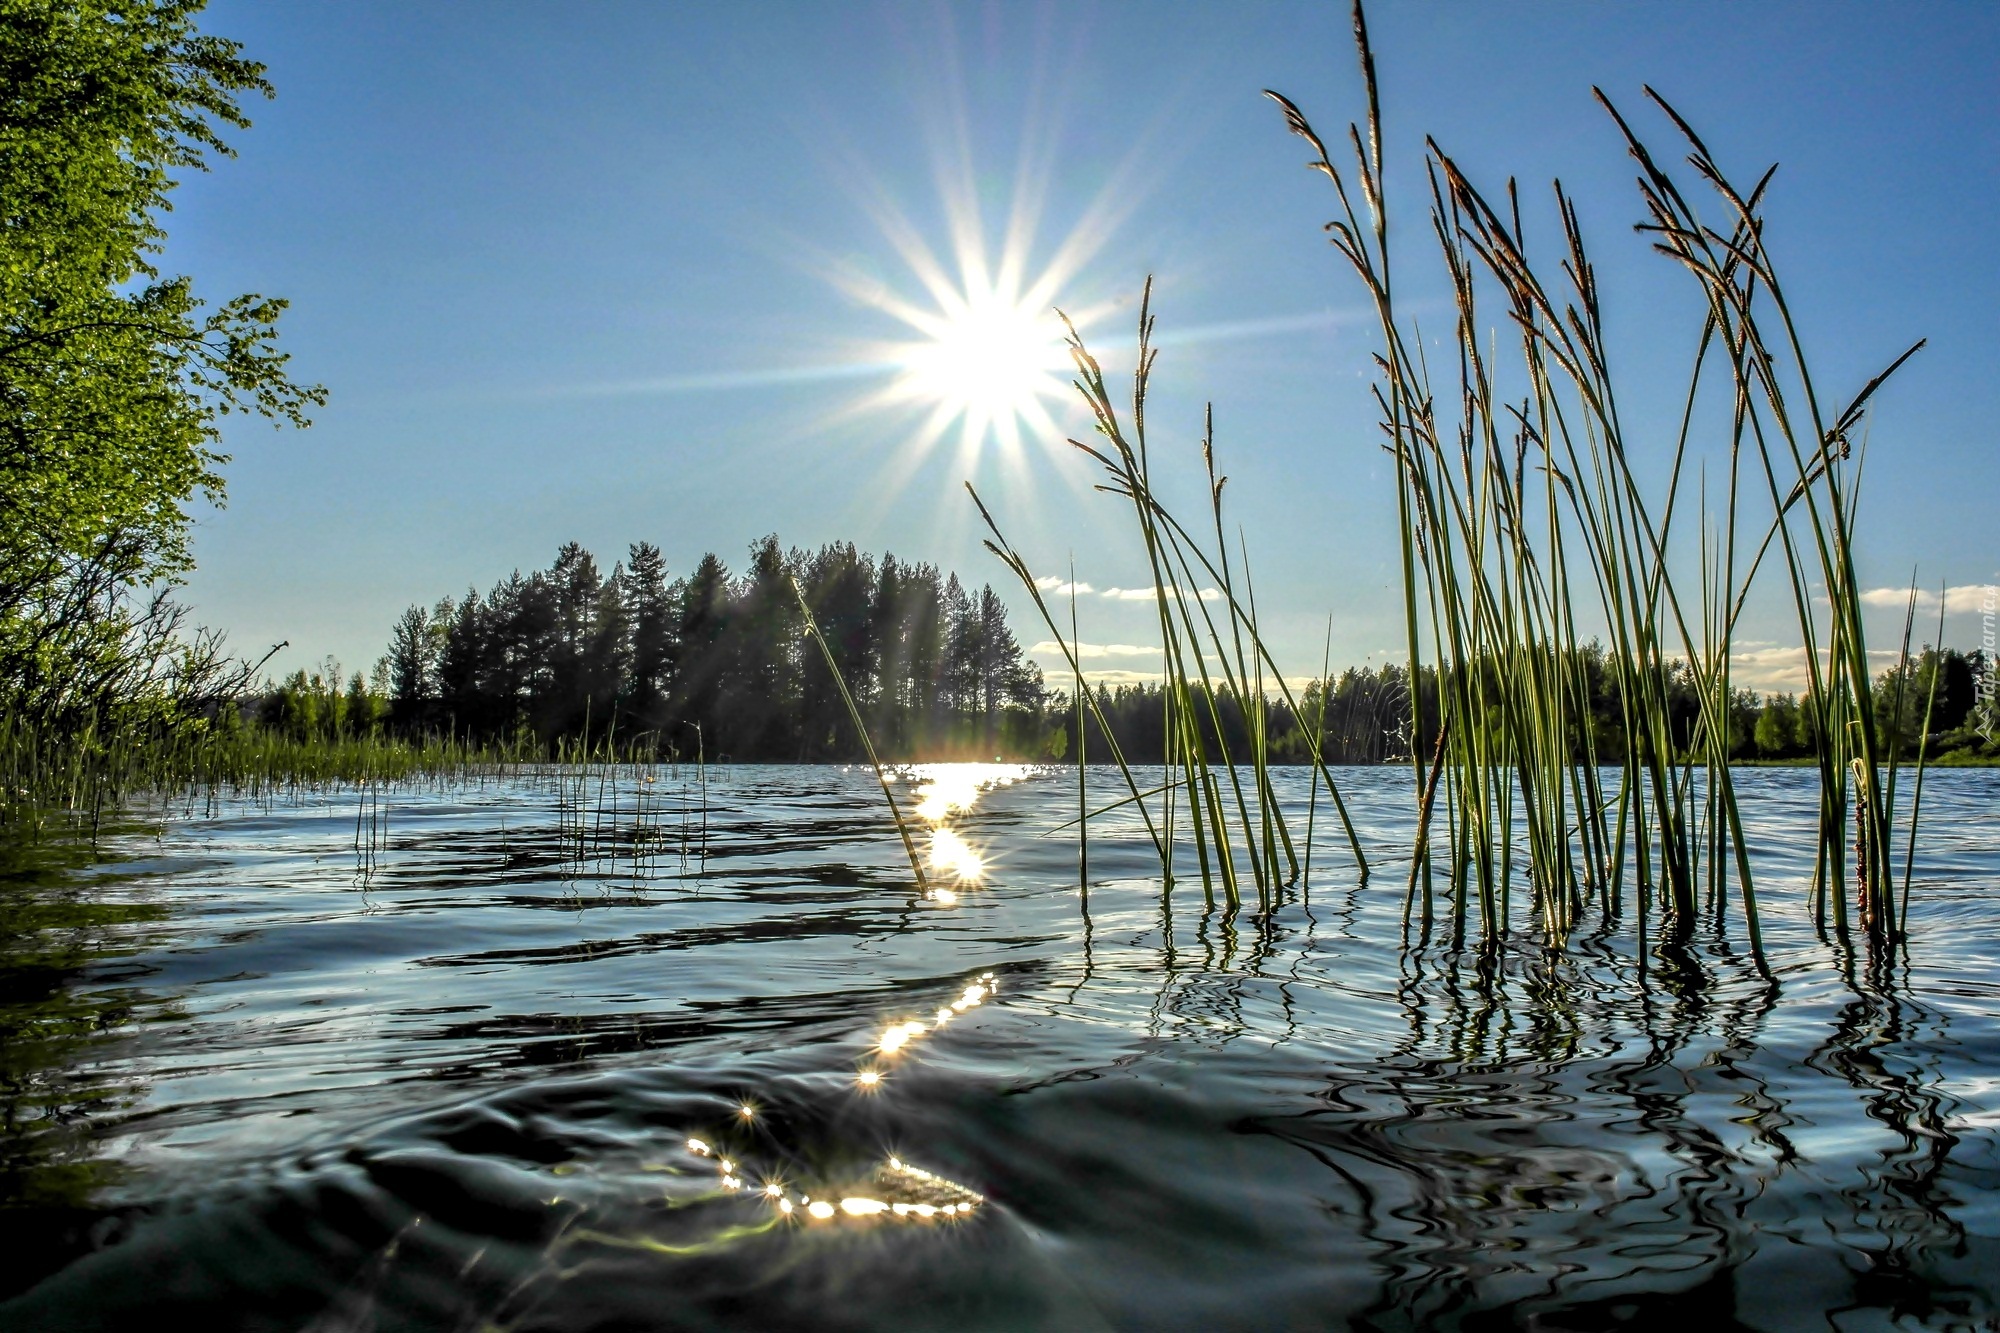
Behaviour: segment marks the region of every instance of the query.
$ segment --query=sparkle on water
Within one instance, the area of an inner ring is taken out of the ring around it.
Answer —
[[[928,862],[931,869],[951,876],[960,887],[980,881],[987,872],[986,856],[952,825],[954,820],[971,813],[983,794],[1023,780],[1034,771],[1029,766],[996,762],[918,765],[908,767],[901,776],[912,784],[916,816],[930,825]],[[939,906],[954,906],[960,901],[959,893],[951,887],[938,885],[931,888],[928,898]]]
[[[979,879],[984,871],[984,859],[954,830],[947,828],[931,830],[929,860],[932,868],[948,872],[962,881]]]

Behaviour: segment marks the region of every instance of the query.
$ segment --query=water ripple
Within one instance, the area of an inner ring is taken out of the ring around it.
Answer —
[[[1129,808],[1093,821],[1087,903],[1068,835],[1040,836],[1074,815],[1074,775],[985,766],[910,771],[897,784],[951,853],[950,896],[918,891],[868,771],[786,768],[526,775],[448,790],[383,790],[201,806],[116,832],[100,857],[72,847],[11,854],[0,909],[0,1152],[1,1321],[9,1327],[124,1328],[143,1318],[291,1328],[1605,1328],[1666,1319],[1725,1327],[1989,1327],[2000,1309],[2000,924],[1999,774],[1933,773],[1906,958],[1872,959],[1813,928],[1798,834],[1815,798],[1799,773],[1744,773],[1744,817],[1765,918],[1767,975],[1728,934],[1706,931],[1679,952],[1641,951],[1633,920],[1589,921],[1565,955],[1523,945],[1487,957],[1402,933],[1399,854],[1410,838],[1410,775],[1358,769],[1343,776],[1378,874],[1363,885],[1323,824],[1308,877],[1257,918],[1205,908],[1193,883],[1163,902],[1149,842]],[[1285,773],[1279,789],[1303,808],[1304,775]]]

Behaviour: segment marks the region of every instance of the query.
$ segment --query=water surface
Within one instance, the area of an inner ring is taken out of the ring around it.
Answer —
[[[1744,955],[1739,925],[1670,957],[1639,950],[1632,922],[1593,921],[1563,957],[1521,947],[1485,961],[1402,936],[1411,778],[1391,769],[1342,773],[1378,872],[1361,884],[1323,816],[1310,875],[1264,917],[1207,910],[1194,880],[1163,902],[1156,859],[1126,811],[1092,826],[1087,904],[1076,865],[1074,772],[960,768],[912,775],[942,836],[930,894],[919,891],[865,770],[747,768],[567,775],[549,770],[453,786],[197,802],[78,844],[12,850],[0,873],[0,1327],[118,1330],[156,1321],[245,1329],[1609,1328],[1654,1321],[1727,1328],[1992,1328],[2000,1309],[1999,773],[1933,772],[1906,958],[1876,959],[1817,933],[1803,909],[1811,776],[1778,769],[1740,775],[1773,982]]]

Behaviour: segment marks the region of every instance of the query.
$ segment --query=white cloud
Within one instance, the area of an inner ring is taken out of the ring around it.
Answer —
[[[1115,667],[1085,669],[1086,679],[1092,684],[1160,684],[1167,678],[1164,670],[1137,670]],[[1095,644],[1084,642],[1076,645],[1078,661],[1087,662],[1116,657],[1146,656],[1157,657],[1163,653],[1159,647],[1127,644]],[[1066,668],[1067,660],[1063,658],[1061,645],[1051,639],[1035,643],[1028,653],[1051,659],[1058,670]],[[1298,695],[1317,681],[1316,675],[1284,676],[1284,682]],[[1204,655],[1217,689],[1225,688],[1224,677],[1219,665],[1212,657]],[[1275,701],[1282,698],[1280,686],[1275,679],[1268,677],[1264,680],[1266,696]]]
[[[1774,692],[1795,692],[1804,688],[1808,680],[1806,655],[1803,646],[1783,647],[1773,645],[1731,653],[1732,682],[1739,687]]]
[[[1100,595],[1108,599],[1130,601],[1154,601],[1156,597],[1156,589],[1151,587],[1139,588],[1125,588],[1112,587],[1102,590]],[[1222,600],[1224,594],[1217,588],[1209,587],[1201,589],[1198,595],[1200,600],[1210,602]]]
[[[1086,673],[1087,682],[1094,686],[1100,684],[1115,686],[1130,684],[1158,684],[1164,681],[1165,673],[1158,671],[1138,671],[1110,668]]]
[[[1115,656],[1160,656],[1163,650],[1159,647],[1127,644],[1096,644],[1080,641],[1074,645],[1078,659],[1088,659]],[[1028,651],[1033,654],[1044,655],[1062,659],[1063,655],[1062,645],[1052,639],[1036,643]]]
[[[1974,584],[1947,587],[1944,591],[1944,610],[1949,614],[1973,613],[2000,608],[2000,585]],[[1878,588],[1864,591],[1860,596],[1864,605],[1902,610],[1908,606],[1910,594],[1908,588]],[[1938,592],[1919,589],[1916,600],[1918,610],[1935,612],[1939,605]]]
[[[1041,591],[1060,597],[1089,594],[1095,591],[1093,585],[1081,581],[1073,582],[1054,575],[1045,575],[1035,579],[1035,586]]]
[[[1797,692],[1806,688],[1809,681],[1805,649],[1802,645],[1784,646],[1771,645],[1733,652],[1730,658],[1733,687],[1772,692]],[[1872,671],[1879,672],[1894,666],[1901,656],[1897,649],[1875,649],[1869,651]],[[1822,648],[1822,659],[1826,659],[1826,651]]]

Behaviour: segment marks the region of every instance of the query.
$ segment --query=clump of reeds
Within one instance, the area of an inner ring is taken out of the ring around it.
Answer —
[[[1379,91],[1359,0],[1353,20],[1367,100],[1366,126],[1349,126],[1352,163],[1344,172],[1294,103],[1271,93],[1335,190],[1342,214],[1326,228],[1369,294],[1383,334],[1376,393],[1396,479],[1418,816],[1405,916],[1492,944],[1517,927],[1516,880],[1539,938],[1560,946],[1590,906],[1615,919],[1634,884],[1640,934],[1685,941],[1706,912],[1720,924],[1732,886],[1754,951],[1760,947],[1757,902],[1733,779],[1732,647],[1742,611],[1767,560],[1783,566],[1803,642],[1821,789],[1814,904],[1840,930],[1851,922],[1844,886],[1853,841],[1854,916],[1877,939],[1901,934],[1890,856],[1897,755],[1881,753],[1855,570],[1856,434],[1870,398],[1915,346],[1835,412],[1825,408],[1766,241],[1760,209],[1771,172],[1745,192],[1728,180],[1690,125],[1649,87],[1646,93],[1687,146],[1686,167],[1720,203],[1720,224],[1704,224],[1682,186],[1600,91],[1638,166],[1645,234],[1698,281],[1705,307],[1677,431],[1663,459],[1664,494],[1648,489],[1623,422],[1605,341],[1602,301],[1573,201],[1555,184],[1560,233],[1551,263],[1532,258],[1514,183],[1497,208],[1434,140],[1428,142],[1430,229],[1453,294],[1453,353],[1435,376],[1392,288]],[[1260,905],[1299,869],[1295,847],[1268,780],[1263,720],[1269,685],[1302,717],[1258,633],[1246,562],[1231,562],[1210,430],[1203,437],[1214,545],[1209,546],[1157,499],[1146,441],[1145,398],[1154,358],[1148,283],[1128,416],[1115,405],[1098,362],[1070,328],[1076,383],[1104,443],[1073,442],[1106,470],[1101,489],[1128,499],[1153,582],[1166,668],[1167,782],[1144,792],[1113,742],[1110,749],[1173,883],[1176,814],[1187,822],[1205,894],[1237,904],[1253,886]],[[1078,679],[1082,668],[1028,568],[981,503],[993,550],[1017,574]],[[1609,736],[1592,724],[1589,640],[1602,633],[1620,712]],[[1224,700],[1252,719],[1248,772],[1218,746]],[[1684,680],[1699,702],[1693,723],[1677,722],[1670,701]],[[1314,774],[1347,822],[1313,730]],[[1706,446],[1727,460],[1717,490],[1696,461]],[[1426,677],[1436,684],[1437,722],[1429,727],[1417,690]],[[1705,441],[1701,404],[1727,423]],[[1510,329],[1511,357],[1499,356],[1494,326]]]
[[[1383,339],[1377,395],[1395,468],[1410,673],[1434,665],[1440,694],[1438,729],[1412,746],[1421,822],[1411,888],[1427,921],[1432,910],[1430,827],[1442,818],[1448,920],[1491,941],[1509,930],[1515,846],[1525,848],[1529,900],[1543,936],[1561,943],[1590,897],[1616,913],[1629,862],[1638,886],[1640,924],[1683,939],[1733,880],[1754,947],[1758,913],[1730,768],[1732,636],[1759,570],[1775,556],[1790,585],[1805,653],[1821,790],[1815,900],[1844,929],[1850,832],[1859,922],[1878,937],[1900,932],[1890,867],[1895,757],[1881,755],[1853,555],[1859,470],[1852,446],[1868,400],[1915,346],[1838,410],[1827,409],[1769,250],[1760,209],[1772,172],[1743,191],[1724,174],[1690,124],[1650,87],[1644,91],[1682,141],[1697,190],[1687,189],[1600,92],[1638,165],[1645,234],[1698,282],[1706,305],[1661,495],[1642,485],[1606,351],[1601,297],[1572,200],[1554,185],[1561,234],[1550,262],[1532,258],[1513,182],[1497,207],[1435,141],[1427,141],[1432,234],[1454,297],[1453,355],[1435,376],[1392,288],[1379,91],[1359,0],[1353,21],[1367,99],[1366,126],[1349,125],[1350,165],[1343,169],[1294,103],[1270,93],[1337,193],[1341,214],[1326,229],[1374,304]],[[1578,640],[1588,627],[1606,632],[1621,710],[1616,789],[1602,792]],[[1725,473],[1716,496],[1687,477],[1704,392],[1723,395]],[[1691,736],[1675,735],[1667,684],[1684,671],[1701,703]],[[1717,201],[1720,222],[1704,223],[1690,196],[1705,191]],[[1512,330],[1512,363],[1492,351],[1495,325]]]

